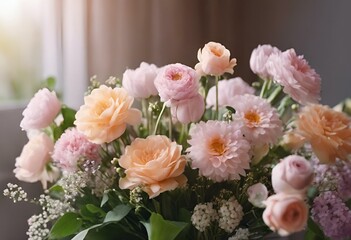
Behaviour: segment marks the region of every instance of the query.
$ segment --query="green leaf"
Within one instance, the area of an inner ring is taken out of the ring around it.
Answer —
[[[101,217],[104,217],[106,215],[105,211],[104,211],[100,208],[96,206],[93,204],[87,204],[86,207],[88,211],[94,214],[96,214]]]
[[[100,207],[103,207],[105,203],[109,200],[109,197],[107,192],[106,191],[103,195],[102,201],[101,202]]]
[[[229,106],[224,107],[229,111],[234,114],[236,111],[233,107]]]
[[[53,77],[48,77],[45,81],[45,85],[49,90],[53,91],[55,88],[56,83],[56,79]]]
[[[110,222],[114,222],[119,221],[125,217],[129,212],[131,209],[132,208],[126,205],[118,205],[112,210],[107,213],[105,219],[104,218],[104,223]]]
[[[317,224],[310,218],[309,217],[307,224],[307,228],[308,230],[313,232],[317,237],[319,237],[318,239],[322,238],[323,240],[325,237],[325,236],[323,232]],[[312,235],[311,233],[310,235]]]
[[[58,185],[56,185],[52,186],[49,190],[49,195],[54,198],[57,199],[61,199],[64,195],[64,188],[63,190],[62,186]]]
[[[81,227],[82,225],[82,219],[78,217],[80,216],[77,214],[72,212],[68,212],[58,219],[53,226],[49,234],[49,239],[58,239],[66,237],[76,233]]]
[[[142,222],[146,229],[148,234],[149,240],[165,240],[163,239],[171,240],[175,239],[180,232],[187,226],[187,223],[183,222],[178,222],[166,220],[159,214],[155,213],[152,213],[149,224],[146,222]]]
[[[76,112],[75,110],[70,108],[66,106],[63,106],[61,110],[62,115],[64,120],[62,124],[61,125],[62,130],[64,133],[64,130],[70,127],[74,126],[75,116]]]
[[[84,240],[89,231],[90,230],[98,227],[102,225],[103,224],[97,224],[95,225],[94,225],[80,232],[73,238],[70,240]]]

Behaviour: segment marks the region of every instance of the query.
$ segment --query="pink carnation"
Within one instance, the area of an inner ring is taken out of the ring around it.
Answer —
[[[189,133],[191,138],[188,142],[191,146],[187,149],[188,155],[191,159],[191,165],[193,169],[199,169],[199,174],[218,182],[229,180],[236,180],[240,179],[240,175],[245,176],[245,169],[249,169],[250,157],[249,155],[250,145],[248,141],[244,139],[243,134],[238,124],[210,120],[207,122],[200,122],[190,129]]]
[[[84,161],[89,160],[95,162],[95,163],[100,162],[99,151],[99,145],[88,141],[84,134],[80,133],[76,128],[72,128],[65,131],[58,140],[55,144],[53,153],[52,157],[55,163],[65,171],[73,172],[77,170],[77,166],[79,165],[79,161]]]
[[[147,98],[153,95],[158,95],[158,92],[154,84],[154,81],[157,75],[158,68],[154,64],[150,64],[142,62],[139,67],[134,70],[128,69],[124,72],[122,84],[129,94],[135,98]]]
[[[272,76],[268,73],[266,65],[267,61],[272,54],[277,54],[281,52],[278,48],[274,47],[270,46],[272,45],[264,44],[266,45],[260,45],[255,49],[252,52],[250,59],[250,67],[252,71],[263,79],[267,80],[271,78]]]
[[[57,115],[61,109],[61,104],[56,95],[55,92],[50,92],[47,88],[43,88],[38,91],[30,101],[26,108],[22,114],[23,118],[19,126],[24,130],[28,131],[29,130],[40,129],[48,127],[54,120]]]
[[[282,128],[282,123],[277,112],[266,100],[261,98],[257,96],[251,95],[245,94],[247,95],[237,96],[235,99],[233,106],[236,111],[235,116],[236,119],[244,123],[243,131],[245,135],[248,139],[254,143],[275,143],[278,138],[283,135]]]
[[[301,104],[318,103],[320,99],[321,80],[319,75],[311,68],[306,60],[301,56],[297,56],[294,49],[290,49],[279,54],[275,54],[270,57],[267,62],[267,67],[268,73],[272,75],[274,81],[283,86],[283,90],[286,94],[290,95],[293,99]]]
[[[236,77],[228,80],[223,80],[218,82],[218,92],[220,93],[218,97],[218,103],[219,107],[231,106],[233,105],[234,97],[238,95],[249,94],[254,94],[255,90],[241,78],[240,77]],[[215,106],[216,102],[216,90],[214,85],[209,91],[206,99],[207,107],[208,108],[212,106]]]
[[[172,101],[177,101],[194,98],[198,94],[199,86],[199,77],[194,69],[179,63],[168,65],[162,68],[158,74],[155,81],[155,85],[163,102],[168,102],[169,107]]]

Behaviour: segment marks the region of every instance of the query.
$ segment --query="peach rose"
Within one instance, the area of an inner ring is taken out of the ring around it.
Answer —
[[[102,85],[98,88],[93,90],[90,95],[86,96],[84,99],[85,104],[81,106],[75,117],[76,117],[75,124],[78,130],[84,134],[90,141],[97,144],[101,144],[106,142],[110,142],[121,136],[125,132],[127,124],[136,125],[141,122],[141,112],[137,109],[131,107],[135,98],[129,96],[126,90],[122,88],[113,88]]]
[[[301,111],[296,122],[297,132],[304,137],[307,141],[311,143],[312,149],[313,151],[322,163],[334,163],[337,157],[346,161],[351,151],[351,138],[350,119],[346,114],[336,111],[326,106],[314,104],[304,107]]]
[[[218,76],[222,75],[227,72],[233,74],[234,70],[233,69],[236,64],[236,58],[230,59],[230,51],[223,46],[222,44],[214,42],[210,42],[205,45],[203,49],[199,49],[197,57],[198,57],[199,63],[196,64],[195,68],[199,75],[211,75]]]
[[[47,181],[52,182],[57,179],[59,175],[59,170],[55,167],[50,165],[50,153],[53,151],[54,145],[53,141],[44,133],[40,133],[30,139],[28,143],[24,146],[22,152],[20,156],[16,158],[16,162],[14,171],[16,178],[22,181],[28,182],[32,182],[41,181],[44,189],[46,189],[47,185]]]
[[[292,233],[297,232],[303,230],[306,225],[308,217],[308,208],[301,195],[290,195],[281,193],[274,195],[270,196],[265,202],[266,208],[264,211],[262,216],[265,223],[272,231],[276,231],[280,236],[286,236]]]
[[[130,146],[127,146],[124,155],[119,160],[120,166],[124,168],[126,176],[119,181],[119,187],[122,189],[132,189],[139,186],[148,194],[151,199],[163,192],[172,190],[186,183],[187,179],[183,173],[186,163],[186,159],[181,154],[182,147],[175,142],[173,142],[165,136],[157,135],[152,135],[144,139],[138,138],[134,140]]]
[[[28,131],[29,130],[40,129],[48,127],[54,120],[57,115],[61,109],[61,104],[57,97],[55,92],[50,92],[47,88],[43,88],[38,91],[30,101],[26,108],[22,114],[23,118],[19,126],[24,130]]]
[[[281,160],[272,170],[272,185],[275,192],[278,193],[282,192],[287,193],[305,193],[308,187],[313,181],[313,170],[311,165],[309,161],[302,157],[297,155],[290,155]]]

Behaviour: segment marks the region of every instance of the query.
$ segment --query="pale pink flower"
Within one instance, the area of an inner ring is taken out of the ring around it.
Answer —
[[[252,53],[250,59],[250,66],[251,70],[261,78],[265,80],[271,79],[272,76],[268,73],[266,66],[267,61],[269,57],[273,54],[276,54],[281,52],[279,49],[268,44],[264,44],[266,45],[260,45],[252,51]]]
[[[220,121],[213,121],[211,120],[207,122],[201,122],[193,126],[190,130],[189,134],[191,138],[188,142],[191,146],[186,150],[190,159],[191,159],[191,167],[194,169],[199,169],[199,174],[218,182],[229,180],[236,180],[240,179],[240,175],[245,176],[245,169],[249,169],[250,157],[249,155],[250,145],[244,138],[239,125],[235,123],[228,123]]]
[[[248,201],[254,205],[255,206],[260,208],[264,208],[266,204],[262,203],[268,198],[268,191],[265,185],[259,182],[253,185],[252,185],[247,189]]]
[[[239,77],[238,77],[226,80],[222,80],[218,82],[218,93],[219,91],[218,100],[218,107],[232,106],[235,99],[234,97],[238,95],[250,94],[254,94],[255,93],[255,89],[253,88],[243,80]],[[216,86],[212,86],[209,91],[206,99],[207,107],[208,108],[212,107],[216,105]]]
[[[101,144],[106,142],[110,142],[121,136],[126,131],[127,124],[136,125],[141,122],[141,111],[132,107],[134,98],[128,95],[127,91],[123,88],[113,88],[102,85],[98,88],[93,90],[90,95],[84,97],[85,104],[81,106],[75,117],[76,117],[75,124],[78,130],[84,134],[88,139],[90,141],[97,144]]]
[[[192,98],[198,95],[199,85],[199,77],[194,69],[179,63],[164,66],[160,71],[157,76],[155,80],[155,86],[158,91],[161,98],[161,101],[166,102],[169,107],[172,101],[178,101]]]
[[[282,236],[286,236],[292,233],[300,231],[304,229],[307,223],[308,215],[308,207],[300,194],[290,194],[281,193],[270,196],[265,202],[266,208],[263,213],[262,217],[265,223],[271,230],[276,232]]]
[[[187,179],[183,173],[186,165],[186,159],[181,154],[182,147],[165,136],[157,135],[151,135],[145,139],[137,138],[130,145],[126,147],[125,152],[119,160],[120,166],[124,168],[126,176],[119,180],[119,187],[122,189],[133,189],[140,186],[149,196],[149,198],[153,198],[159,195],[160,193],[173,190],[180,186],[182,186],[186,183]]]
[[[272,170],[272,185],[275,192],[278,193],[282,192],[286,193],[295,194],[300,194],[298,193],[304,194],[307,190],[313,180],[313,176],[314,176],[312,167],[309,161],[307,161],[304,157],[296,155],[290,155],[281,160]]]
[[[123,73],[123,77],[122,82],[123,86],[131,96],[138,99],[145,98],[158,95],[158,92],[154,84],[154,81],[157,75],[158,69],[156,65],[142,62],[139,67],[134,70],[128,69]]]
[[[301,104],[318,103],[320,99],[321,79],[319,75],[311,68],[306,60],[301,56],[297,56],[294,49],[290,49],[278,54],[271,55],[267,62],[267,69],[269,74],[273,76],[273,80],[279,84],[283,86],[283,91],[290,96],[296,101]]]
[[[187,124],[191,122],[196,122],[200,120],[205,110],[204,98],[199,94],[196,95],[196,96],[190,99],[183,100],[179,101],[172,101],[171,106],[171,113],[173,118],[182,123]]]
[[[41,181],[44,189],[48,188],[47,187],[47,182],[52,182],[58,178],[59,174],[58,169],[50,164],[50,153],[52,152],[54,145],[53,141],[45,133],[41,133],[37,135],[32,137],[27,144],[23,147],[22,152],[20,156],[16,158],[16,162],[14,171],[16,178],[22,181],[28,182],[32,182]]]
[[[233,69],[236,64],[236,59],[234,58],[230,59],[230,51],[223,46],[222,44],[214,42],[210,42],[205,44],[204,48],[198,50],[198,54],[197,57],[200,62],[196,64],[195,68],[199,75],[210,75],[219,76],[225,74],[223,73],[228,73],[233,74],[234,70]]]
[[[84,134],[80,133],[76,128],[72,128],[65,131],[57,141],[55,144],[53,154],[52,152],[52,157],[55,163],[62,169],[69,172],[73,172],[77,170],[78,163],[79,165],[81,160],[81,165],[86,161],[95,162],[96,164],[100,162],[100,158],[99,153],[100,146],[89,141]]]
[[[55,92],[50,92],[47,88],[43,88],[38,91],[30,101],[26,108],[23,112],[23,118],[19,126],[24,130],[28,131],[29,130],[40,129],[48,127],[54,120],[57,115],[61,109],[61,104],[57,97]]]
[[[268,143],[272,144],[276,142],[279,137],[282,136],[282,123],[277,112],[266,100],[254,95],[247,95],[236,96],[233,106],[236,111],[234,116],[236,120],[242,121],[244,125],[243,130],[245,137],[254,143],[265,144],[263,143]]]

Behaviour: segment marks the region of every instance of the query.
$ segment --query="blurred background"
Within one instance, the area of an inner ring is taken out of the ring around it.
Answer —
[[[91,76],[96,75],[99,80],[104,81],[110,76],[121,77],[126,68],[135,68],[143,61],[162,66],[166,64],[179,62],[193,67],[197,62],[197,50],[209,41],[216,41],[224,44],[239,61],[234,74],[249,82],[255,81],[255,77],[249,69],[249,60],[251,52],[258,44],[270,44],[282,50],[294,48],[299,55],[303,55],[322,78],[322,103],[333,106],[350,95],[351,39],[350,16],[351,2],[347,0],[332,1],[322,0],[289,1],[259,0],[246,1],[232,0],[106,0],[102,1],[96,0],[0,0],[0,157],[0,192],[4,189],[8,181],[17,183],[12,172],[16,158],[27,140],[25,135],[19,128],[23,109],[44,79],[50,76],[55,77],[57,82],[56,89],[60,92],[64,102],[75,109],[81,105],[85,91]],[[25,232],[27,228],[26,219],[36,211],[25,204],[14,204],[0,195],[0,231],[3,239],[26,239]],[[33,195],[41,191],[40,186],[36,184],[20,184]]]

